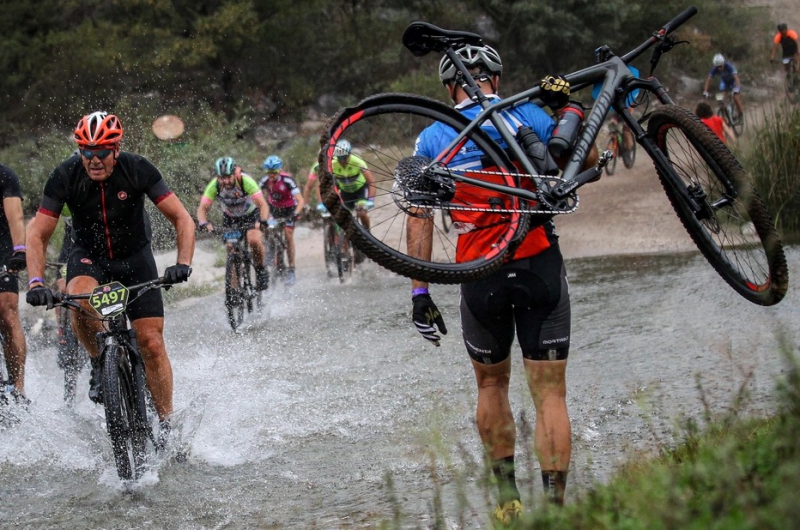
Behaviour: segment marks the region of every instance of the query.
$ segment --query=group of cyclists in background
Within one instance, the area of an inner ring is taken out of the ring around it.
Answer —
[[[706,100],[711,97],[710,89],[715,78],[719,77],[718,92],[719,109],[715,110],[707,101],[701,101],[695,107],[695,114],[726,144],[734,141],[742,132],[744,124],[744,108],[741,96],[741,82],[736,66],[721,53],[715,53],[712,59],[712,66],[704,82],[702,95]],[[798,46],[798,34],[784,23],[780,23],[772,40],[769,61],[775,64],[779,59],[783,66],[786,77],[785,83],[787,96],[792,104],[800,100],[800,79],[798,79],[798,65],[800,65],[800,46]],[[624,144],[610,140],[608,145],[620,143],[620,149],[623,153],[633,145],[633,139],[628,127],[612,114],[610,132],[612,137],[618,134],[617,128],[622,128],[622,137]]]
[[[308,196],[314,189],[318,181],[318,162],[311,166],[305,188],[301,191],[295,179],[285,170],[283,161],[278,155],[270,155],[261,163],[264,175],[258,182],[244,171],[231,156],[220,157],[214,164],[214,175],[201,196],[196,215],[199,229],[213,233],[216,229],[208,219],[208,213],[215,200],[219,200],[223,219],[221,235],[233,230],[244,231],[253,257],[256,271],[256,289],[263,291],[270,286],[269,261],[275,259],[265,246],[262,231],[282,228],[286,244],[287,269],[282,273],[285,286],[293,286],[296,281],[296,246],[294,238],[294,230],[297,222],[308,210]],[[375,186],[373,177],[364,159],[352,152],[350,143],[343,139],[336,146],[332,172],[340,189],[344,205],[357,213],[362,224],[367,228],[371,225],[368,211],[374,207]],[[316,186],[316,211],[320,214],[328,213]]]

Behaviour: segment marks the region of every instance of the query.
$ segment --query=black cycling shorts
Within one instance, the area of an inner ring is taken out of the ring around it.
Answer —
[[[115,281],[127,286],[145,282],[159,277],[157,268],[151,248],[149,244],[138,252],[121,260],[95,259],[81,246],[74,244],[69,257],[67,272],[67,283],[77,276],[89,276],[97,280],[101,285]],[[163,318],[164,314],[163,300],[160,289],[152,289],[128,305],[127,315],[131,321],[142,318],[155,317]]]
[[[469,354],[477,363],[496,364],[508,358],[516,331],[524,358],[534,360],[564,360],[568,357],[571,328],[571,314],[567,278],[562,256],[558,247],[554,245],[537,255],[510,262],[484,280],[462,285],[460,308],[463,338]]]
[[[19,282],[17,276],[9,274],[5,274],[0,280],[0,292],[10,292],[15,294],[19,292]]]
[[[223,215],[223,231],[225,232],[233,230],[240,230],[246,233],[248,231],[255,228],[255,224],[259,219],[260,210],[256,209],[254,211],[239,217],[234,217],[226,215]]]
[[[369,185],[365,184],[364,186],[360,188],[356,191],[351,193],[350,192],[340,191],[340,196],[344,205],[347,209],[352,211],[356,208],[358,201],[364,200],[368,199]]]
[[[295,224],[295,207],[292,206],[280,208],[272,206],[270,208],[270,213],[273,218],[284,222],[285,227],[290,228],[294,228]]]

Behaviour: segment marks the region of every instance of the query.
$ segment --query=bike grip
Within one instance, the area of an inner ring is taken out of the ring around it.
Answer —
[[[690,18],[697,14],[697,8],[694,6],[690,6],[673,19],[663,26],[664,34],[669,34],[680,26],[684,23]]]

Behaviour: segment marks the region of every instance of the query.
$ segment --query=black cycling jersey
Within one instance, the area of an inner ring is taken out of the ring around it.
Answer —
[[[144,206],[145,195],[156,205],[173,194],[155,166],[142,156],[121,151],[109,179],[98,182],[90,179],[83,166],[80,156],[73,156],[61,163],[48,178],[39,210],[43,214],[58,218],[65,202],[72,213],[73,223],[73,241],[94,258],[122,259],[137,253],[150,243],[151,230]]]
[[[0,164],[0,195],[2,199],[14,197],[22,198],[18,177],[11,169],[4,165]],[[0,203],[0,264],[5,264],[12,253],[13,247],[8,220],[5,213],[2,200]]]

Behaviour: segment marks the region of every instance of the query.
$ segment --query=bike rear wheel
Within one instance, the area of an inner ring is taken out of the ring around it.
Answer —
[[[242,323],[244,318],[245,306],[242,273],[242,262],[234,255],[229,253],[226,265],[225,288],[225,303],[229,324],[235,332]]]
[[[471,203],[469,193],[448,200],[427,198],[440,189],[423,164],[405,165],[422,157],[413,158],[417,136],[426,128],[438,122],[454,135],[463,130],[469,121],[453,109],[437,101],[417,96],[401,94],[381,94],[364,100],[354,107],[341,110],[329,123],[323,135],[319,161],[321,170],[320,185],[325,203],[352,243],[378,264],[400,275],[434,283],[463,283],[485,277],[501,266],[515,236],[521,237],[527,229],[527,215],[521,200],[510,196],[503,196],[504,212],[498,212],[495,226],[502,227],[489,243],[492,250],[479,258],[463,261],[456,260],[457,235],[454,230],[448,233],[434,222],[436,210],[478,208],[478,202]],[[339,139],[348,139],[356,153],[365,160],[375,180],[376,193],[375,206],[370,212],[371,225],[369,231],[358,223],[356,214],[344,206],[332,172],[333,150]],[[511,187],[517,186],[512,165],[499,147],[478,128],[451,153],[445,153],[441,160],[449,160],[460,149],[478,149],[484,153],[484,167],[496,167],[495,176]],[[415,217],[430,225],[431,235],[425,234],[434,249],[430,259],[422,259],[409,255],[406,229],[408,220]],[[449,168],[450,174],[457,174],[457,169]],[[477,179],[483,175],[467,173]],[[400,161],[401,171],[394,175]]]
[[[749,301],[766,306],[777,304],[784,296],[788,287],[788,274],[785,256],[771,216],[761,200],[747,174],[727,148],[699,119],[688,111],[676,106],[666,106],[655,110],[648,123],[648,134],[669,161],[669,166],[662,168],[656,163],[661,182],[672,205],[690,235],[704,256],[728,284]],[[679,192],[682,188],[700,208],[697,214]]]
[[[110,436],[118,475],[122,480],[137,480],[143,472],[146,456],[146,447],[148,436],[147,416],[144,392],[145,382],[142,364],[132,363],[127,351],[123,346],[109,346],[103,353],[102,379],[105,414],[108,432]]]
[[[616,168],[618,156],[618,144],[616,138],[611,137],[608,141],[606,147],[606,151],[610,151],[613,155],[611,159],[605,166],[605,173],[609,176],[614,175]]]

